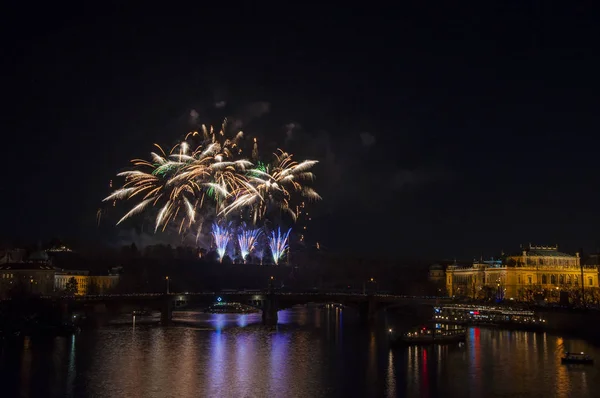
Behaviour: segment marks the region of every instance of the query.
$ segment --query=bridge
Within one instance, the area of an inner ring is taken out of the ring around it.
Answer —
[[[330,292],[280,292],[268,290],[263,291],[255,290],[253,291],[231,291],[187,293],[153,294],[90,295],[72,298],[72,303],[75,308],[91,304],[103,304],[109,307],[119,307],[127,305],[149,308],[161,311],[161,323],[166,325],[171,322],[173,310],[196,306],[208,307],[220,300],[224,302],[235,302],[255,307],[262,311],[262,317],[264,325],[277,325],[278,311],[297,305],[312,303],[337,303],[357,309],[362,320],[366,321],[374,319],[378,312],[386,308],[408,306],[433,306],[446,304],[454,302],[451,298],[429,296],[425,297],[384,294],[365,294]]]

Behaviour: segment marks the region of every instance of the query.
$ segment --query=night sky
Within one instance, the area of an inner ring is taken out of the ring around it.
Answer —
[[[205,123],[218,123],[224,115],[243,122],[246,133],[259,136],[264,149],[278,144],[292,150],[300,158],[318,158],[316,189],[324,199],[313,207],[312,238],[331,250],[417,258],[470,258],[518,250],[521,243],[558,244],[566,251],[600,248],[600,149],[598,107],[600,59],[591,1],[578,2],[577,8],[555,9],[538,2],[519,1],[511,5],[456,8],[430,7],[373,9],[366,8],[284,5],[279,8],[180,9],[144,8],[58,8],[16,9],[5,12],[2,36],[2,108],[3,166],[1,238],[19,237],[33,241],[59,237],[66,241],[99,242],[122,233],[112,226],[97,230],[96,213],[108,191],[108,181],[134,157],[147,157],[153,142],[171,144],[188,131],[189,113],[194,109]]]

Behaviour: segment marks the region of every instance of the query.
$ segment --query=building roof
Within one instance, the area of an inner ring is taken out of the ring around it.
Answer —
[[[11,250],[6,250],[1,254],[0,255],[0,264],[13,263],[20,262],[26,257],[26,253],[25,250],[19,249],[9,249]]]
[[[32,261],[48,261],[49,259],[49,257],[46,251],[42,250],[32,253],[29,257],[29,260]]]
[[[530,256],[534,256],[555,257],[576,257],[573,255],[569,254],[550,249],[531,249],[527,251],[527,255]]]
[[[442,265],[438,264],[434,264],[429,267],[429,270],[442,270],[445,268]]]
[[[90,271],[88,270],[78,270],[68,269],[64,269],[60,268],[62,269],[55,269],[57,270],[57,274],[61,275],[76,275],[85,276],[89,275]]]
[[[527,256],[550,257],[577,257],[574,255],[558,251],[558,245],[554,246],[537,246],[529,245],[523,250],[527,252]],[[522,256],[522,252],[517,253],[507,256],[509,257]]]
[[[0,271],[17,271],[22,270],[43,271],[55,271],[55,268],[51,266],[46,264],[27,262],[20,263],[9,263],[0,265]]]

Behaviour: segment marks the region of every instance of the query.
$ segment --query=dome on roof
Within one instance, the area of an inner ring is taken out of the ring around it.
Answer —
[[[430,270],[443,270],[443,266],[439,264],[434,264],[429,267]]]
[[[29,260],[32,261],[48,261],[49,259],[49,257],[46,251],[41,250],[39,251],[34,252],[29,256]]]

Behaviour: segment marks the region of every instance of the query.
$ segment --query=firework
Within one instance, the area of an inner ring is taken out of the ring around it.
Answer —
[[[288,248],[288,239],[291,229],[289,229],[286,233],[282,234],[279,227],[277,231],[273,230],[269,238],[269,246],[271,250],[273,260],[276,265],[278,265],[280,260],[282,259],[285,254],[285,252]]]
[[[155,144],[161,154],[151,152],[152,162],[139,159],[132,160],[133,165],[138,169],[120,173],[117,175],[125,178],[125,184],[103,200],[106,201],[139,198],[139,203],[135,206],[118,221],[117,225],[134,215],[143,211],[150,206],[161,206],[155,222],[155,232],[161,225],[165,228],[169,221],[176,219],[181,210],[181,217],[180,232],[185,225],[189,225],[195,221],[195,197],[194,192],[189,186],[170,184],[169,180],[181,170],[189,156],[185,153],[187,146],[181,145],[179,153],[167,155],[161,147]]]
[[[298,214],[297,198],[320,199],[319,195],[305,184],[315,178],[310,170],[318,161],[308,160],[299,163],[293,160],[291,154],[279,149],[272,163],[266,164],[260,161],[257,140],[253,140],[251,155],[252,162],[243,157],[241,143],[245,134],[240,131],[231,138],[226,137],[227,118],[218,130],[202,125],[202,130],[189,132],[182,141],[167,151],[155,143],[159,151],[151,152],[151,160],[132,159],[133,169],[117,174],[125,180],[123,185],[104,200],[114,202],[122,200],[134,202],[129,210],[116,224],[121,223],[137,214],[153,209],[156,213],[154,231],[165,230],[168,224],[177,226],[180,234],[189,230],[194,231],[200,220],[215,216],[224,220],[233,211],[239,212],[242,219],[250,221],[255,225],[274,211],[289,213],[295,221]],[[245,241],[246,250],[242,248],[244,258],[252,251],[253,245]],[[248,237],[238,237],[238,242]],[[213,215],[209,215],[209,211],[216,211]]]
[[[103,201],[139,199],[138,203],[117,222],[118,224],[150,207],[159,208],[155,223],[155,231],[162,227],[163,231],[170,222],[178,223],[180,233],[191,227],[196,220],[197,209],[204,207],[207,196],[214,201],[217,210],[225,206],[226,199],[241,189],[251,190],[244,173],[247,168],[251,167],[252,163],[246,160],[233,158],[241,153],[237,142],[244,136],[240,131],[232,140],[225,138],[224,131],[226,120],[217,134],[213,129],[202,125],[204,141],[191,153],[188,141],[200,136],[197,132],[191,132],[186,136],[186,140],[174,146],[168,154],[158,145],[159,153],[151,152],[151,161],[137,159],[131,160],[135,170],[123,172],[117,175],[125,178],[125,184],[110,195]]]
[[[280,149],[274,154],[276,159],[272,167],[258,162],[256,167],[249,170],[248,175],[249,184],[245,185],[241,190],[236,191],[237,195],[236,199],[220,213],[226,215],[235,210],[245,207],[252,207],[253,222],[265,216],[269,209],[274,207],[288,213],[296,220],[297,215],[290,203],[295,192],[306,198],[316,200],[321,199],[317,192],[302,183],[306,181],[312,181],[314,177],[313,173],[309,171],[318,161],[308,160],[298,163],[292,160],[292,155]]]
[[[215,241],[215,244],[217,248],[217,252],[219,257],[219,261],[222,261],[226,251],[228,243],[230,239],[230,235],[227,227],[222,227],[215,223],[212,226],[212,234]]]
[[[245,262],[247,257],[255,248],[257,244],[258,239],[261,233],[261,229],[242,229],[240,233],[237,236],[238,242],[240,249],[243,261]]]

